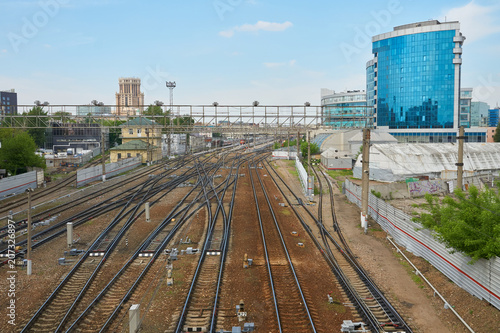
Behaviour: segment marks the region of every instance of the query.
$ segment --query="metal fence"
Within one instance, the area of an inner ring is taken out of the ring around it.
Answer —
[[[309,197],[313,195],[313,190],[312,185],[314,181],[312,176],[308,176],[308,174],[301,162],[298,156],[296,154],[295,159],[295,166],[298,172],[299,177],[305,195]]]
[[[416,230],[422,226],[412,221],[412,217],[382,200],[370,193],[368,214],[399,244],[415,255],[424,258],[456,284],[473,295],[490,303],[500,310],[500,258],[496,257],[489,260],[482,259],[471,265],[470,258],[460,253],[449,253],[445,246],[434,239],[429,230],[424,229]],[[344,193],[350,201],[361,207],[361,187],[347,180],[344,183]]]

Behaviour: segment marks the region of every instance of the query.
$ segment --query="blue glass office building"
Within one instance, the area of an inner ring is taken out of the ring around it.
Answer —
[[[458,130],[460,123],[460,78],[462,46],[465,39],[460,32],[460,22],[441,22],[434,20],[394,27],[394,31],[372,37],[372,51],[374,58],[368,62],[366,67],[367,83],[367,106],[373,106],[374,118],[374,128],[385,129],[403,142],[442,142],[455,141],[455,135],[449,135]],[[473,141],[478,140],[475,132]]]

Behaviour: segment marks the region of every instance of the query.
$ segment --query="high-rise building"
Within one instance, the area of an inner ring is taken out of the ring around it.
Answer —
[[[337,92],[327,89],[321,89],[321,100],[323,119],[323,125],[332,127],[333,128],[357,128],[372,127],[372,108],[367,108],[366,101],[366,94],[364,90],[349,90],[345,92]]]
[[[460,33],[460,22],[440,22],[435,20],[396,26],[393,31],[372,37],[372,51],[374,58],[366,63],[367,83],[367,105],[374,108],[374,128],[385,130],[402,142],[452,142],[456,140],[456,134],[460,125],[460,82],[462,58],[462,47],[465,37]],[[486,132],[466,130],[469,141],[485,141]]]
[[[116,93],[116,114],[122,116],[132,116],[143,110],[144,100],[144,93],[141,93],[140,89],[141,81],[139,78],[119,78],[119,93]]]
[[[486,127],[488,125],[487,123],[488,115],[488,111],[490,108],[489,104],[484,102],[474,101],[472,102],[471,103],[471,127],[478,127],[482,126]]]
[[[14,89],[9,89],[11,90],[0,91],[0,117],[2,117],[6,115],[13,115],[17,114],[17,94]]]

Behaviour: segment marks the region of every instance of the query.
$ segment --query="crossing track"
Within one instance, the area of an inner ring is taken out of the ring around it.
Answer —
[[[33,245],[33,249],[47,243],[66,232],[66,224],[72,221],[74,228],[93,218],[97,217],[121,207],[133,196],[133,190],[129,188],[111,197],[104,200],[88,209],[77,213],[47,228],[40,228],[44,230],[32,235]],[[72,212],[75,207],[79,207],[83,203],[101,197],[107,193],[123,187],[132,185],[136,182],[144,181],[145,178],[167,169],[169,170],[162,172],[160,176],[167,177],[173,174],[176,170],[185,166],[193,160],[192,159],[180,159],[166,164],[162,163],[152,168],[140,171],[129,178],[125,185],[121,182],[111,185],[100,191],[96,191],[73,201],[48,210],[34,216],[32,220],[34,225],[48,218],[52,215],[68,211]],[[23,249],[14,253],[13,249],[7,250],[7,244],[0,245],[0,256],[9,257],[15,256],[16,258],[24,255],[27,239],[16,242],[15,247],[22,247]],[[16,223],[16,232],[26,232],[27,223],[25,219]],[[7,235],[7,227],[0,228],[0,235]]]
[[[224,185],[214,186],[213,181],[213,174],[221,165],[206,162],[213,156],[209,156],[189,171],[180,176],[165,182],[165,175],[150,178],[145,183],[128,201],[109,226],[96,240],[26,325],[21,332],[57,332],[78,330],[93,332],[97,330],[106,331],[110,326],[118,324],[114,319],[122,312],[124,304],[140,284],[141,280],[155,263],[164,248],[187,219],[207,203],[195,204],[204,198],[208,202],[215,197],[217,201],[222,203],[223,194],[235,181],[228,177]],[[156,195],[160,197],[149,203],[152,205],[171,190],[192,177],[199,177],[196,187],[191,190],[191,200],[182,208],[183,202],[188,195],[175,207],[161,224],[141,245],[106,286],[100,292],[96,291],[95,282],[96,277],[102,277],[108,263],[114,260],[113,250],[125,232],[142,212],[137,210],[146,200],[150,200]],[[161,232],[165,233],[165,229],[170,229],[163,241],[151,250],[153,241]],[[114,238],[102,249],[104,237],[111,234],[113,229]],[[193,199],[193,192],[197,186],[203,188],[203,194],[198,193]],[[146,249],[148,254],[154,253],[150,258],[139,259]],[[104,252],[103,257],[91,257],[97,252]],[[172,218],[181,216],[173,226]],[[211,193],[204,188],[210,186]],[[138,261],[148,263],[138,265]],[[145,267],[141,270],[138,266]],[[69,300],[66,295],[71,295]],[[152,271],[160,269],[156,267]]]
[[[360,322],[364,323],[367,330],[374,332],[412,332],[411,329],[378,288],[358,262],[345,241],[337,221],[335,213],[332,186],[327,177],[321,172],[322,177],[314,170],[320,186],[320,195],[317,215],[316,216],[309,210],[272,167],[266,167],[267,171],[274,174],[273,179],[290,206],[315,242],[316,246],[320,249],[343,288],[346,298],[350,300],[351,304],[358,314]],[[330,197],[329,209],[333,223],[335,234],[330,234],[323,224],[323,183],[328,185]],[[301,215],[299,209],[303,210],[315,223],[314,229],[309,226]],[[320,239],[315,238],[315,231],[319,231]],[[286,192],[282,187],[286,187]],[[293,201],[288,197],[292,197]]]
[[[219,196],[212,184],[208,188],[203,188],[209,218],[208,229],[198,264],[196,269],[183,306],[179,313],[174,314],[174,319],[167,332],[190,332],[203,331],[214,332],[217,321],[217,307],[221,282],[223,277],[223,268],[227,253],[231,221],[238,176],[239,167],[243,162],[238,158],[234,158],[230,171],[226,179],[224,189]],[[227,213],[224,201],[227,191],[233,189],[229,205],[229,210]],[[208,198],[210,192],[214,192],[213,201]]]
[[[38,332],[42,327],[45,329],[50,325],[51,329],[47,330],[51,332],[55,331],[57,326],[65,321],[61,318],[66,318],[80,298],[84,295],[106,260],[112,255],[113,251],[117,244],[136,219],[144,212],[138,210],[145,201],[152,199],[155,196],[160,196],[150,203],[152,205],[184,181],[193,177],[193,173],[187,173],[182,177],[177,177],[172,180],[165,181],[166,177],[149,177],[127,202],[109,225],[93,243],[60,284],[56,288],[46,301],[34,315],[22,331],[34,330]],[[101,259],[94,270],[88,278],[85,285],[81,288],[72,287],[72,280],[74,275],[89,262]],[[68,289],[72,290],[72,294],[74,301],[65,300],[61,302],[57,300],[64,294],[61,291]],[[50,308],[54,308],[54,304],[60,304],[65,303],[67,309],[63,312],[59,311],[54,315],[55,310],[51,312]],[[111,241],[107,243],[106,247],[102,248],[104,241],[111,233],[115,234]],[[97,253],[103,253],[101,258],[92,256]]]

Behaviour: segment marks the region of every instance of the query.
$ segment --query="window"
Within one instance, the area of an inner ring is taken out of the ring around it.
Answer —
[[[130,158],[131,157],[131,153],[127,153],[127,158]]]
[[[129,134],[132,135],[133,133],[133,129],[129,129]]]
[[[121,153],[118,153],[117,156],[118,159],[121,159]]]
[[[141,134],[141,128],[138,128],[137,130],[137,134]]]
[[[141,154],[140,153],[136,153],[136,157],[141,157]]]

